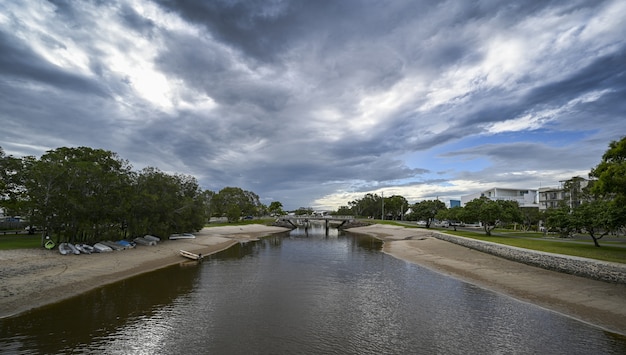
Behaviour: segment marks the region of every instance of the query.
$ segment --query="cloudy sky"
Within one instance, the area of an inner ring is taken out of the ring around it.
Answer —
[[[495,186],[529,188],[558,185],[559,180],[588,173],[598,162],[610,143],[626,134],[626,1],[495,1],[357,0],[177,1],[27,1],[0,0],[0,146],[11,156],[40,155],[53,148],[85,146],[114,151],[138,170],[149,165],[166,172],[194,175],[204,189],[216,191],[231,185],[258,193],[265,205],[279,200],[287,210],[303,207],[332,210],[370,192],[403,195],[410,203],[437,198],[445,201]]]

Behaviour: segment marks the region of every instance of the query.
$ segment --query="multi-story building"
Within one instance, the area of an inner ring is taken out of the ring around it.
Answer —
[[[580,205],[583,200],[583,190],[588,186],[589,182],[587,179],[580,177],[573,177],[571,179],[560,181],[560,186],[556,187],[544,187],[539,189],[539,209],[544,210],[557,207],[564,205],[574,208]]]
[[[498,188],[493,188],[476,193],[467,195],[461,197],[461,205],[465,206],[467,202],[484,196],[492,200],[504,200],[517,201],[520,207],[538,207],[537,200],[537,190],[531,189]]]

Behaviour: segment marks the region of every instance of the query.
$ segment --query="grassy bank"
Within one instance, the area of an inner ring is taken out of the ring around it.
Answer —
[[[606,244],[600,247],[595,247],[591,241],[567,240],[562,239],[556,240],[539,239],[537,238],[502,236],[487,236],[482,233],[463,231],[443,230],[441,231],[449,234],[506,245],[522,248],[540,251],[567,255],[621,263],[626,263],[626,248],[611,244]]]
[[[486,236],[484,230],[470,231],[456,231],[446,228],[433,228],[431,230],[464,237],[517,247],[539,251],[574,256],[626,264],[626,248],[622,242],[616,242],[600,241],[601,248],[595,247],[591,239],[587,240],[573,239],[558,239],[546,238],[542,233],[517,231],[501,229],[497,229],[492,232],[500,235]],[[364,222],[393,225],[410,228],[425,228],[410,222],[387,221],[376,220],[363,220]]]
[[[35,248],[39,248],[41,245],[41,235],[15,234],[8,234],[6,235],[0,235],[0,250],[18,249]]]

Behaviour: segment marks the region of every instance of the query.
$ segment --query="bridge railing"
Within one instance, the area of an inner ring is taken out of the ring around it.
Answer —
[[[356,218],[354,216],[346,215],[342,216],[328,215],[321,216],[311,215],[285,215],[278,218],[283,219],[309,219],[328,220],[352,220]]]

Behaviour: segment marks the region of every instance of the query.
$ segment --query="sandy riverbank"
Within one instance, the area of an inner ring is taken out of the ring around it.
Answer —
[[[626,335],[626,285],[603,282],[547,270],[504,259],[431,237],[432,231],[385,225],[373,225],[365,227],[351,228],[349,232],[374,236],[384,241],[383,251],[395,257],[497,292],[558,312],[579,320],[619,334]]]
[[[288,229],[255,224],[251,225],[216,227],[206,228],[195,234],[197,238],[171,241],[166,240],[155,246],[138,246],[134,249],[101,254],[63,256],[56,251],[49,251],[42,249],[32,249],[0,251],[0,318],[16,314],[77,295],[98,287],[136,275],[185,261],[179,254],[180,249],[206,255],[223,250],[241,241],[255,240],[266,235],[288,231]]]

